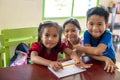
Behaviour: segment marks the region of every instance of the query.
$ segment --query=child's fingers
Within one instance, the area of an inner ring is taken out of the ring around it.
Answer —
[[[86,64],[85,66],[86,68],[90,68],[93,64]]]
[[[115,64],[115,69],[120,69],[116,66]]]
[[[59,69],[63,69],[63,67],[61,63],[58,64]]]
[[[111,68],[110,72],[114,72],[115,69],[114,66],[111,66]]]
[[[108,64],[106,64],[104,68],[104,70],[107,70],[108,66]]]
[[[81,68],[89,68],[94,64],[77,64],[75,65]]]
[[[115,65],[105,65],[104,70],[106,70],[108,72],[113,72],[117,69],[119,68]]]
[[[104,70],[108,72],[109,72],[110,68],[110,65],[105,65]]]
[[[103,69],[106,70],[108,72],[114,72],[115,68],[114,66],[109,65],[105,68],[107,69]]]
[[[54,62],[50,64],[50,66],[54,71],[58,71],[59,69],[63,69],[63,67],[61,63],[59,62]]]
[[[54,71],[57,71],[62,68],[55,66],[53,68]]]
[[[63,69],[63,67],[61,63],[59,61],[55,66],[57,70],[62,69]]]
[[[52,69],[55,71],[57,71],[57,67],[53,66]]]
[[[110,72],[110,67],[111,69],[110,65],[108,65],[107,70],[107,72]]]
[[[86,64],[82,67],[87,68],[92,68],[90,67],[94,64]]]

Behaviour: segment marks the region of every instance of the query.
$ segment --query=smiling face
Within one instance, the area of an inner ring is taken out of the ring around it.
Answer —
[[[42,31],[41,39],[44,46],[48,49],[52,49],[53,48],[58,44],[59,40],[59,33],[57,29],[53,26],[54,27],[48,27],[44,28],[43,33]]]
[[[108,23],[105,23],[105,20],[103,16],[95,15],[93,15],[89,17],[86,25],[89,32],[94,38],[99,38],[104,32],[107,27],[108,29]]]
[[[72,42],[76,42],[78,40],[80,31],[79,30],[74,24],[70,23],[69,23],[65,25],[64,34],[65,38],[69,41]]]

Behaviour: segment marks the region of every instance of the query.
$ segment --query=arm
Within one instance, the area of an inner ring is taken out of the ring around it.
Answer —
[[[106,60],[106,58],[108,59],[107,57],[104,56],[101,56],[101,55],[88,55],[93,58],[100,61],[105,61]],[[84,46],[86,47],[91,47],[89,44],[85,44]],[[93,51],[93,52],[95,52]],[[102,49],[102,48],[101,49]],[[103,51],[103,50],[102,50]]]
[[[49,66],[51,62],[51,61],[43,58],[39,56],[38,57],[38,52],[36,51],[32,51],[31,54],[31,62],[38,64],[44,65],[45,66]]]
[[[91,45],[96,45],[94,43],[94,39],[88,31],[87,29],[84,33],[84,45],[85,47],[80,46],[77,48],[77,46],[75,47],[78,49],[88,54],[93,55],[102,55],[102,54],[107,47],[107,44],[109,44],[111,40],[111,34],[109,32],[105,32],[105,33],[101,38],[98,44],[96,44],[98,45],[94,47]]]
[[[107,46],[104,44],[100,44],[96,47],[93,47],[88,44],[85,44],[85,46],[78,45],[74,46],[74,48],[81,51],[91,55],[102,55],[102,54],[106,48]]]
[[[63,69],[63,67],[61,63],[60,62],[48,60],[39,56],[38,57],[38,52],[36,51],[32,51],[31,54],[31,62],[42,65],[46,66],[50,66],[52,69],[56,71],[60,69]]]
[[[68,48],[65,48],[64,51],[66,53],[69,55],[70,55],[71,58],[75,60],[75,61],[79,63],[80,62],[80,58],[78,56],[75,52]]]
[[[112,61],[111,59],[105,56],[95,56],[91,55],[89,56],[96,60],[103,61],[105,62],[110,59]]]
[[[93,58],[100,61],[104,61],[105,63],[104,71],[105,70],[108,72],[114,72],[117,68],[118,70],[118,68],[111,59],[105,56],[90,56]]]
[[[111,59],[105,56],[99,56],[101,55],[97,56],[93,55],[88,55],[94,59],[101,61],[104,61],[105,63],[104,71],[105,70],[108,72],[113,72],[116,68],[117,70],[117,67]],[[91,46],[89,45],[84,45],[87,46]]]
[[[80,59],[75,51],[73,51],[70,49],[69,48],[65,48],[64,51],[66,53],[70,55],[70,57],[76,61],[76,65],[83,68],[89,68],[93,65],[91,64],[86,64],[81,60]]]

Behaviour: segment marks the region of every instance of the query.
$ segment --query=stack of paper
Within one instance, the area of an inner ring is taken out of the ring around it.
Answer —
[[[61,69],[58,71],[54,71],[52,68],[48,67],[48,69],[52,72],[59,78],[60,78],[71,75],[85,71],[87,70],[76,66],[74,64],[72,65],[71,65],[63,67],[63,69]],[[74,60],[71,60],[67,61],[61,64],[63,65],[70,64],[74,62]]]

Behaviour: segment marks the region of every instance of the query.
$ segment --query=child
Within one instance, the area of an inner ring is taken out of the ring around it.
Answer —
[[[112,34],[107,29],[109,25],[108,24],[109,13],[108,12],[105,8],[101,7],[94,7],[90,9],[87,12],[87,24],[86,22],[87,29],[84,33],[84,43],[85,47],[78,45],[73,47],[76,48],[78,50],[82,51],[88,54],[93,58],[97,60],[104,61],[106,64],[104,68],[104,70],[106,70],[108,72],[112,72],[117,68],[115,64],[114,64],[116,60],[115,57],[115,53],[112,41]]]
[[[45,22],[40,24],[38,30],[38,42],[36,42],[32,43],[31,48],[30,46],[30,51],[31,61],[34,63],[46,66],[50,66],[52,69],[56,71],[63,68],[62,64],[61,63],[57,61],[57,57],[58,53],[62,51],[70,55],[72,59],[74,59],[77,65],[77,66],[87,68],[91,67],[89,65],[85,64],[81,61],[80,60],[76,53],[74,52],[65,45],[65,43],[62,43],[61,40],[61,31],[62,31],[60,26],[55,22],[49,21],[45,21]]]
[[[69,47],[69,48],[73,49],[73,46],[77,44],[82,44],[82,40],[80,35],[81,31],[81,28],[79,23],[77,19],[73,18],[69,18],[64,22],[63,26],[63,30],[64,36],[66,38],[63,39],[65,42]],[[82,53],[80,51],[76,51],[80,58],[82,55]],[[66,54],[66,58],[69,58],[68,54],[67,56]]]

